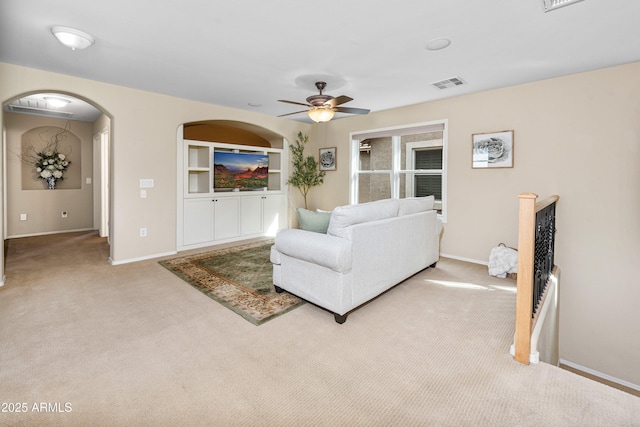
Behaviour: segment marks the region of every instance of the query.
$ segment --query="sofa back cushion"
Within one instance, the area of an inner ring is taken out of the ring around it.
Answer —
[[[328,227],[327,234],[343,238],[347,238],[347,228],[352,225],[394,217],[398,216],[398,200],[390,199],[386,199],[377,201],[359,204],[342,206],[335,208],[332,212]]]
[[[398,200],[399,206],[398,216],[405,215],[421,212],[433,209],[435,199],[433,195],[430,196],[406,198]]]

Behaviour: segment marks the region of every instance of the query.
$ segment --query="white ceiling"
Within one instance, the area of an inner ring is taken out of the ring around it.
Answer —
[[[325,93],[335,96],[346,94],[355,100],[343,106],[365,108],[376,111],[611,66],[640,60],[639,0],[585,0],[545,14],[541,0],[403,0],[373,2],[369,0],[327,0],[320,2],[297,0],[250,0],[228,1],[202,0],[112,0],[99,2],[70,0],[1,0],[0,5],[0,61],[271,115],[286,114],[303,108],[278,102],[278,98],[302,102],[307,96],[318,93],[312,83],[321,79],[328,83]],[[59,44],[48,29],[54,25],[68,26],[90,33],[97,41],[89,49],[73,51]],[[443,51],[426,50],[427,41],[445,36],[453,43]],[[467,84],[442,90],[431,83],[458,76]],[[307,121],[306,114],[286,118]]]

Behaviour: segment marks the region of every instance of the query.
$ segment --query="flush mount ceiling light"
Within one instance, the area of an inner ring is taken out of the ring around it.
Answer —
[[[308,116],[314,121],[318,123],[330,121],[333,117],[335,113],[331,108],[318,107],[307,111]]]
[[[49,106],[53,108],[59,108],[64,107],[70,103],[71,101],[67,99],[56,97],[44,97],[44,99]]]
[[[52,33],[60,43],[74,50],[79,49],[84,49],[94,44],[95,40],[91,35],[76,29],[68,27],[55,26],[50,28]]]
[[[560,8],[566,6],[576,3],[583,0],[542,0],[543,2],[543,7],[545,12],[546,12]]]

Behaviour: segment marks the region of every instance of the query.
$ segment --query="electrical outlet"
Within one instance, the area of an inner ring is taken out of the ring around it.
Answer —
[[[27,221],[27,214],[25,213],[21,213],[20,216],[20,221]]]
[[[66,211],[62,211],[61,213],[61,217],[63,218],[67,218],[68,216],[68,212]]]
[[[140,237],[146,237],[147,235],[147,228],[143,228],[145,227],[141,228],[140,227],[139,233]]]

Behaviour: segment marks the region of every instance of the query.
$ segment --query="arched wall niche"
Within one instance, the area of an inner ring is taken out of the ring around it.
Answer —
[[[56,188],[61,189],[81,189],[82,141],[71,129],[54,126],[37,126],[23,133],[21,137],[21,176],[22,190],[41,190],[46,188],[46,182],[39,178],[39,174],[35,168],[35,154],[55,148],[60,153],[65,155],[67,160],[73,165],[80,165],[76,167],[71,167],[64,172],[63,179],[58,181]]]
[[[283,137],[271,131],[256,125],[244,122],[223,120],[208,120],[186,123],[183,125],[183,138],[187,140],[195,140],[211,142],[217,142],[252,146],[278,148],[283,148]]]

